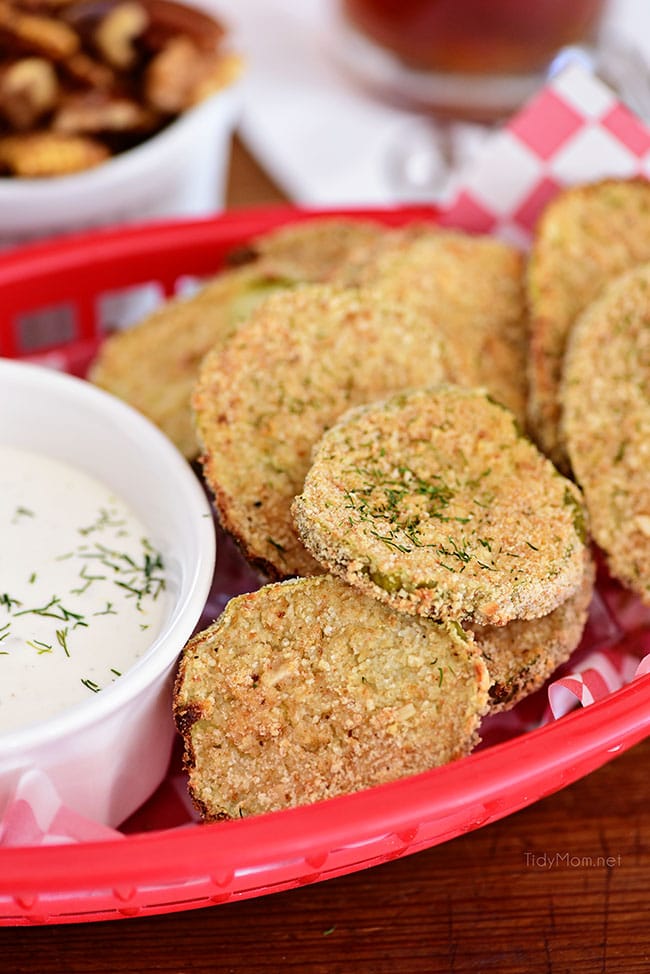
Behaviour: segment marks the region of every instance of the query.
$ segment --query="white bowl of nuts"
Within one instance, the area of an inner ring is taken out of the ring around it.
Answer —
[[[116,827],[148,798],[166,773],[175,732],[171,714],[171,686],[177,657],[201,615],[212,581],[215,556],[214,526],[205,493],[191,468],[167,438],[131,407],[84,381],[40,367],[0,359],[0,519],[3,542],[0,561],[0,815],[27,775],[37,772],[55,787],[63,805],[93,821]]]
[[[0,246],[96,226],[170,216],[198,216],[221,208],[230,141],[240,103],[236,83],[242,60],[227,49],[225,27],[206,10],[169,0],[1,0],[0,13]]]

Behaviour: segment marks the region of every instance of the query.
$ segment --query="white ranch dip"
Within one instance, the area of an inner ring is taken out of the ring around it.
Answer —
[[[0,734],[44,719],[92,696],[120,677],[141,656],[159,632],[165,609],[163,560],[145,537],[145,529],[126,504],[106,486],[72,466],[37,453],[0,444]]]

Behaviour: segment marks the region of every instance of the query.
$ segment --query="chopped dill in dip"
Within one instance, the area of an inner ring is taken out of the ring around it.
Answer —
[[[30,451],[0,444],[0,733],[8,732],[49,717],[100,692],[105,687],[119,678],[146,650],[160,630],[165,610],[165,577],[162,557],[146,537],[144,527],[128,506],[105,485],[70,464]]]

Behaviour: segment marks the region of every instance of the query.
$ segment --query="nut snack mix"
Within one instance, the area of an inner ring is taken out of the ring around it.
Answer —
[[[239,58],[223,49],[225,33],[222,25],[204,12],[169,0],[0,0],[0,174],[28,178],[64,175],[88,169],[156,134],[181,114],[234,80],[240,70]]]

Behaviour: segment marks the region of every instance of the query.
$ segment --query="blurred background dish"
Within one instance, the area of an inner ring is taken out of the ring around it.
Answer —
[[[408,90],[397,100],[394,86],[404,78],[398,58],[365,38],[343,16],[343,0],[246,0],[192,0],[192,8],[210,14],[225,31],[218,44],[231,68],[240,56],[245,67],[240,80],[233,80],[148,139],[89,171],[53,180],[0,178],[1,246],[87,227],[169,216],[200,215],[221,210],[232,133],[235,126],[245,145],[286,197],[307,206],[371,205],[446,201],[451,176],[471,162],[491,131],[492,95],[506,89],[509,99],[497,105],[497,116],[514,110],[548,74],[575,60],[604,77],[634,110],[650,117],[650,9],[644,0],[587,0],[570,6],[550,0],[536,6],[538,18],[549,17],[547,41],[534,52],[535,72],[520,74],[514,88],[479,72],[459,78],[464,99],[483,99],[481,125],[456,100],[442,121],[440,110],[408,97]],[[469,18],[476,57],[501,55],[492,35],[506,23],[488,28]],[[418,0],[420,9],[455,12],[454,30],[461,30],[466,2],[449,4],[446,0]],[[346,9],[356,18],[371,8],[371,0],[347,0]],[[519,69],[533,57],[514,45],[505,48],[506,57],[517,56]],[[519,5],[499,0],[497,7],[505,18],[520,16]],[[410,5],[395,4],[391,17],[401,26]],[[164,11],[170,0],[135,0]],[[110,7],[131,9],[134,0],[114,0]],[[72,2],[71,7],[105,9],[104,4]],[[571,41],[551,62],[547,63],[554,46]],[[406,70],[408,74],[427,77],[427,72]],[[448,45],[451,57],[459,56],[453,44]],[[362,48],[374,55],[368,60],[360,53]]]
[[[248,69],[242,83],[242,111],[239,131],[246,146],[289,199],[308,206],[395,204],[418,201],[444,201],[450,172],[472,163],[492,127],[454,118],[442,127],[434,114],[396,103],[366,83],[359,83],[360,64],[355,72],[346,64],[340,0],[249,0],[245,5],[233,0],[220,0],[219,8],[231,26],[234,44],[246,53]],[[550,66],[554,72],[573,60],[602,75],[635,111],[640,105],[649,118],[650,6],[643,0],[608,0],[604,10],[597,49],[571,46]]]
[[[96,167],[74,175],[34,180],[16,179],[0,180],[0,211],[2,218],[0,245],[16,245],[35,239],[99,226],[173,216],[201,216],[221,209],[232,133],[237,114],[238,96],[234,89],[214,96],[184,114],[163,131],[146,142]]]
[[[345,64],[360,81],[396,103],[457,119],[491,122],[515,111],[540,85],[558,52],[568,46],[595,43],[606,0],[541,0],[530,6],[508,0],[493,0],[488,4],[478,0],[339,0],[341,39],[339,50]]]
[[[228,32],[215,10],[207,11],[170,0],[111,0],[107,3],[72,1],[59,9],[12,0],[0,12],[0,246],[95,226],[175,215],[194,216],[221,210],[231,137],[239,106],[237,81],[243,62],[229,47]]]

